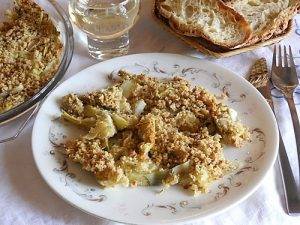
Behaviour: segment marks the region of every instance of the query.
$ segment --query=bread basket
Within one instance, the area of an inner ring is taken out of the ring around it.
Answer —
[[[291,33],[293,25],[292,20],[288,21],[286,28],[280,35],[273,36],[269,39],[265,41],[261,42],[248,46],[235,49],[223,49],[211,43],[203,38],[199,37],[190,37],[179,34],[171,28],[168,24],[168,20],[159,15],[156,10],[155,4],[154,2],[153,11],[153,17],[161,27],[172,34],[176,36],[184,42],[198,51],[202,53],[213,57],[218,58],[228,57],[240,54],[246,52],[251,51],[264,46],[271,45],[280,41],[287,37]]]

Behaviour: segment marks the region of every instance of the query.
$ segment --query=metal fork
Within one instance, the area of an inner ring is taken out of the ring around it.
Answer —
[[[299,83],[295,66],[292,53],[291,47],[289,45],[289,53],[288,55],[286,46],[284,46],[284,50],[283,59],[282,58],[282,49],[279,44],[278,50],[279,48],[278,58],[277,55],[277,50],[276,46],[274,47],[273,58],[271,78],[273,83],[276,88],[280,90],[286,99],[288,103],[290,110],[293,123],[297,149],[299,168],[298,166],[299,172],[300,177],[300,127],[299,120],[295,104],[293,95],[295,90]],[[299,183],[298,185],[298,197],[300,200]]]

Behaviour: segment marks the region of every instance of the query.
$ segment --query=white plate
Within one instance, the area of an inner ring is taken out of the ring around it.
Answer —
[[[60,85],[44,102],[36,118],[32,136],[32,146],[35,162],[42,176],[51,188],[63,199],[86,212],[99,217],[120,222],[134,224],[156,224],[181,222],[204,217],[222,211],[246,198],[257,189],[267,172],[272,166],[276,157],[278,146],[278,132],[276,122],[272,112],[267,103],[257,90],[244,79],[225,69],[210,62],[180,55],[154,53],[131,55],[117,58],[94,65],[80,72]],[[227,159],[241,161],[242,165],[238,171],[225,177],[212,185],[209,193],[195,197],[191,196],[179,187],[173,187],[161,194],[157,194],[159,187],[120,188],[102,190],[91,175],[80,170],[79,165],[65,161],[62,155],[56,151],[52,142],[57,143],[60,138],[64,138],[63,134],[68,132],[55,118],[59,117],[60,113],[58,101],[63,96],[71,92],[84,93],[103,88],[109,85],[108,74],[114,75],[121,68],[134,72],[142,72],[160,77],[183,76],[195,85],[200,85],[217,95],[225,93],[229,96],[227,104],[238,112],[240,119],[252,129],[252,141],[240,150],[226,147],[224,151]]]

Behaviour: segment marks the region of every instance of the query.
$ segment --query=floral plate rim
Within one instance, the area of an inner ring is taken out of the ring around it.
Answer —
[[[131,55],[120,57],[110,60],[96,64],[85,69],[79,72],[64,82],[53,91],[54,92],[62,86],[62,87],[72,80],[84,73],[88,73],[93,71],[101,67],[101,65],[113,64],[119,61],[124,62],[132,62],[133,60],[140,61],[141,58],[147,59],[151,58],[157,60],[160,58],[165,59],[172,59],[180,61],[189,61],[200,62],[202,62],[198,64],[204,66],[204,63],[206,67],[213,67],[216,71],[221,71],[229,77],[228,79],[233,77],[243,84],[244,86],[248,86],[255,94],[263,103],[260,104],[267,106],[268,110],[272,118],[273,125],[275,137],[273,142],[274,150],[272,155],[264,169],[264,171],[260,178],[250,190],[244,191],[246,193],[238,199],[236,199],[229,203],[225,203],[225,207],[214,210],[208,209],[205,215],[194,215],[170,221],[159,222],[162,223],[175,223],[194,220],[205,217],[214,215],[218,213],[222,212],[244,200],[252,194],[260,185],[268,171],[274,163],[277,155],[278,143],[278,132],[275,118],[271,110],[264,99],[258,91],[247,81],[230,71],[218,65],[208,61],[191,57],[181,55],[161,53],[144,53],[140,54]],[[38,169],[41,175],[54,192],[63,199],[67,201],[67,202],[85,212],[100,218],[104,218],[112,221],[125,223],[136,224],[153,224],[146,221],[141,223],[140,221],[136,223],[132,221],[116,219],[116,220],[108,216],[100,216],[87,210],[75,203],[59,192],[57,188],[51,183],[47,174],[41,167],[39,163],[38,153],[36,147],[36,137],[38,133],[37,128],[39,117],[40,112],[36,119],[33,130],[32,137],[32,144],[34,159]],[[164,73],[157,67],[153,70]],[[52,94],[45,100],[45,104]],[[44,107],[42,105],[41,109]],[[158,208],[160,207],[158,204]]]

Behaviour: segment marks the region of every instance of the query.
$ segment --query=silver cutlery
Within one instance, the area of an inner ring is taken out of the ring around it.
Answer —
[[[279,133],[279,152],[278,161],[280,166],[283,183],[287,212],[289,215],[300,213],[300,202],[298,198],[297,186],[295,181],[285,148],[280,132]],[[255,63],[251,69],[249,76],[249,82],[254,85],[257,89],[264,97],[268,102],[274,113],[274,108],[272,99],[271,95],[270,84],[270,77],[268,72],[266,60],[262,58]]]
[[[276,88],[280,90],[286,99],[291,113],[297,148],[298,162],[300,162],[300,125],[296,107],[294,101],[293,95],[295,90],[299,83],[295,66],[292,53],[291,47],[289,45],[289,53],[287,53],[287,48],[288,47],[284,46],[284,52],[282,57],[282,49],[280,44],[278,48],[279,50],[277,58],[277,49],[275,45],[273,56],[272,70],[271,77],[273,83]],[[299,177],[300,175],[300,165],[299,167]],[[300,193],[298,197],[300,198]]]

